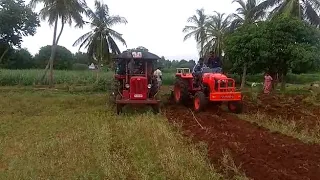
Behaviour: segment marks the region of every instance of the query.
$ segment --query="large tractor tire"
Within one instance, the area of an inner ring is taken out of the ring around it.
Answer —
[[[231,113],[235,113],[237,114],[242,113],[243,109],[243,106],[242,101],[229,101],[228,103],[228,107],[229,111],[233,112]]]
[[[189,97],[189,93],[188,89],[189,89],[188,83],[187,81],[178,79],[175,84],[174,87],[174,98],[175,102],[179,104],[183,104],[186,105],[190,99]]]
[[[204,93],[200,91],[195,94],[193,103],[194,105],[194,111],[197,113],[203,111],[206,107],[208,102],[206,97]]]

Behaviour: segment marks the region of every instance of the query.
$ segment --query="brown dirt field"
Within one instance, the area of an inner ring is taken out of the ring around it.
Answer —
[[[174,122],[181,123],[184,134],[192,138],[195,142],[204,141],[208,146],[208,155],[213,164],[217,165],[221,165],[220,161],[223,149],[229,149],[237,166],[241,165],[241,169],[248,177],[259,180],[308,180],[306,179],[317,180],[320,178],[320,145],[313,145],[305,144],[298,140],[278,133],[272,133],[266,129],[260,127],[256,125],[240,119],[236,116],[225,112],[219,108],[213,108],[204,112],[195,115],[197,119],[205,129],[203,129],[197,124],[188,108],[168,103],[165,107],[164,112],[170,122]],[[249,106],[249,110],[253,107]]]
[[[272,117],[280,117],[286,120],[298,122],[300,124],[309,128],[317,127],[315,126],[320,124],[320,107],[305,104],[302,100],[306,97],[301,95],[294,96],[264,95],[263,94],[258,96],[258,103],[252,102],[244,99],[245,107],[244,112],[250,114],[254,114],[258,112],[262,112]]]

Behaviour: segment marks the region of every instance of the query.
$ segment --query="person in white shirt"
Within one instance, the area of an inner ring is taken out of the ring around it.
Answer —
[[[158,83],[158,87],[160,90],[160,86],[162,85],[162,73],[160,69],[162,68],[158,67],[154,72],[154,75]]]

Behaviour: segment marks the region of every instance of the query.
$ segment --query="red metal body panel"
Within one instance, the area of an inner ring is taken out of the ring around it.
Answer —
[[[129,91],[127,90],[123,90],[123,98],[128,99],[130,98]]]
[[[116,100],[116,103],[119,104],[157,104],[161,101],[159,100],[152,99],[140,100],[134,100],[126,99],[122,99],[120,100]]]
[[[135,76],[130,78],[130,99],[133,100],[143,100],[147,99],[147,95],[148,89],[147,84],[148,86],[148,81],[146,77],[140,76]]]

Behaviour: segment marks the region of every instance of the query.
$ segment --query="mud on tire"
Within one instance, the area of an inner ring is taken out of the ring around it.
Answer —
[[[173,95],[174,93],[174,99],[176,103],[182,104],[186,105],[190,99],[189,96],[189,90],[188,92],[189,87],[188,82],[184,80],[178,79],[177,80],[174,86],[174,90]]]
[[[204,93],[200,91],[196,93],[194,97],[194,111],[198,113],[199,112],[203,111],[207,105],[208,103],[208,101]]]

